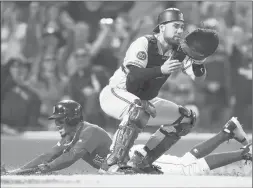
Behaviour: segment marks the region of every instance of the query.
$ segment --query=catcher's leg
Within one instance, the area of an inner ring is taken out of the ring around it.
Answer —
[[[104,113],[111,117],[112,117],[118,120],[122,120],[124,116],[128,113],[129,105],[130,105],[135,101],[133,100],[139,99],[138,97],[124,90],[110,87],[111,86],[107,86],[101,91],[99,99],[100,102],[100,106]]]
[[[235,117],[232,117],[225,125],[222,130],[211,138],[193,147],[190,152],[193,155],[197,158],[201,158],[209,154],[216,149],[219,145],[228,140],[232,138],[236,139],[239,142],[245,145],[248,144],[248,140],[245,132],[244,132],[240,123]]]
[[[181,106],[178,106],[179,111],[181,115],[172,125],[164,125],[159,128],[150,138],[147,142],[144,147],[141,151],[136,151],[131,159],[129,160],[128,165],[136,169],[140,169],[146,167],[150,165],[158,158],[163,154],[183,136],[187,134],[194,125],[196,120],[196,116],[195,115],[191,110],[187,110],[187,109]],[[186,118],[190,119],[190,123],[182,123],[182,119]]]
[[[101,168],[102,170],[106,170],[106,171],[112,166],[116,164],[123,164],[128,156],[130,148],[132,147],[138,135],[143,129],[146,125],[150,116],[155,117],[155,108],[148,102],[147,101],[135,100],[133,104],[130,106],[128,114],[125,116],[120,124],[118,129],[114,136],[113,143],[111,147],[111,152],[103,164]]]
[[[149,126],[153,126],[169,124],[173,124],[177,118],[181,116],[181,114],[178,109],[178,104],[175,103],[167,100],[157,97],[149,101],[155,106],[156,110],[156,114],[157,114],[155,118],[150,118],[147,124]],[[189,118],[186,117],[182,119],[182,122],[190,122]],[[187,107],[187,109],[191,109],[189,108]],[[195,111],[194,109],[193,111]]]

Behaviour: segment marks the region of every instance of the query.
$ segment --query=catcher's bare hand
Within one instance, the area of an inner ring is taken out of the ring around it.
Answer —
[[[168,74],[172,74],[171,73],[182,69],[182,63],[177,60],[172,60],[168,59],[161,67],[161,72],[166,75]]]

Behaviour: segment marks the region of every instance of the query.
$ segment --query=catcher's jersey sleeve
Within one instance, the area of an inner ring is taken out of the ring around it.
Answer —
[[[123,64],[126,66],[128,65],[132,65],[137,66],[141,68],[145,68],[147,66],[148,58],[148,52],[147,54],[148,46],[148,41],[146,37],[141,37],[137,39],[131,44],[126,53]]]

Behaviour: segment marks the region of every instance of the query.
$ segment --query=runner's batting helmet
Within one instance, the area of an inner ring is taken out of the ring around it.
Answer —
[[[82,106],[78,103],[72,100],[62,100],[53,107],[53,115],[49,117],[50,120],[55,119],[65,119],[65,122],[70,125],[74,125],[73,126],[77,124],[83,120],[82,111]]]
[[[179,9],[175,8],[169,8],[165,10],[159,14],[158,19],[158,23],[156,24],[158,24],[154,29],[153,31],[156,33],[160,32],[159,31],[159,25],[164,24],[169,22],[178,21],[182,21],[184,22],[183,14],[182,13]]]

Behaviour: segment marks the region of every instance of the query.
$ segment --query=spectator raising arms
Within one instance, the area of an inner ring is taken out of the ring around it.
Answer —
[[[71,99],[76,101],[84,106],[84,116],[89,122],[94,123],[101,125],[104,125],[104,120],[105,116],[101,110],[99,104],[99,94],[102,88],[107,84],[108,76],[105,69],[101,66],[93,66],[91,60],[90,52],[88,48],[77,49],[74,54],[75,55],[76,71],[71,77],[67,88],[68,94]]]
[[[1,70],[1,76],[3,76],[1,80],[1,123],[5,124],[10,127],[19,131],[24,131],[28,129],[34,129],[38,128],[38,119],[40,114],[40,110],[41,102],[37,94],[24,84],[29,77],[28,77],[30,69],[30,64],[26,63],[19,59],[11,58],[7,63]]]
[[[64,77],[59,71],[59,69],[57,65],[57,60],[55,56],[48,54],[49,55],[45,55],[40,63],[39,71],[38,75],[35,76],[35,79],[29,81],[27,84],[32,90],[38,94],[41,99],[43,104],[42,106],[41,113],[47,116],[50,112],[51,114],[52,106],[55,102],[59,101],[64,94],[64,90],[66,83],[67,85],[68,78]]]

